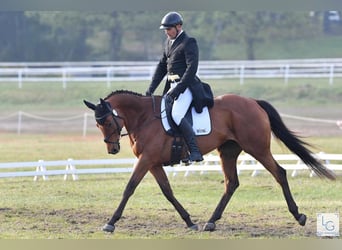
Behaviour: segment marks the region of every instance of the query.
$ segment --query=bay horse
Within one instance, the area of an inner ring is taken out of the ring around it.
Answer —
[[[311,151],[307,148],[308,144],[286,127],[276,109],[266,101],[243,97],[231,94],[225,94],[214,98],[214,105],[209,111],[211,118],[212,130],[210,134],[196,137],[200,150],[203,155],[216,149],[220,155],[222,169],[224,176],[224,192],[214,212],[203,228],[204,231],[215,231],[216,221],[220,219],[228,203],[239,184],[236,164],[239,154],[243,151],[251,155],[266,168],[280,185],[290,212],[302,227],[306,222],[306,215],[299,212],[290,190],[285,170],[276,162],[270,151],[271,133],[282,142],[319,176],[334,180],[335,176],[333,172],[326,168],[311,155]],[[138,160],[124,191],[122,199],[110,220],[102,229],[108,232],[114,232],[116,222],[120,219],[128,201],[141,181],[148,171],[153,175],[167,200],[172,204],[186,224],[188,228],[198,230],[198,226],[191,219],[189,214],[175,197],[162,164],[169,161],[172,143],[174,138],[166,134],[161,123],[161,96],[145,96],[128,90],[120,90],[111,93],[97,104],[84,100],[85,105],[95,112],[97,126],[103,134],[108,153],[115,154],[120,151],[121,128],[126,128],[132,150]]]

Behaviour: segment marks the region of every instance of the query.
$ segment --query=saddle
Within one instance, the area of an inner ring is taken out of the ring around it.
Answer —
[[[171,114],[173,99],[166,95],[161,99],[161,117],[162,125],[166,133],[174,138],[173,144],[171,150],[171,158],[170,162],[164,163],[164,165],[170,165],[179,164],[181,160],[182,154],[184,147],[184,142],[183,137],[177,126],[173,120]],[[193,105],[190,106],[184,118],[188,120],[188,121],[192,126],[196,136],[200,136],[207,135],[211,132],[211,122],[208,107],[204,107],[201,113],[197,113]]]
[[[205,135],[210,134],[211,130],[211,123],[209,111],[208,107],[204,107],[201,113],[197,113],[192,103],[191,104],[184,118],[192,125],[194,131],[196,136]],[[167,96],[163,96],[161,103],[161,118],[163,127],[166,133],[171,136],[176,137],[182,137],[177,125],[175,123],[172,118],[171,114],[173,99]]]

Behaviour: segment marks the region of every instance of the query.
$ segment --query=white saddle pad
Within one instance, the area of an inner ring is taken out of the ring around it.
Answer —
[[[210,118],[209,111],[207,107],[204,107],[202,113],[198,113],[196,112],[194,107],[192,107],[191,111],[192,115],[193,125],[193,129],[196,135],[206,135],[210,133],[211,131],[211,123]],[[165,130],[167,131],[171,129],[166,115],[165,106],[165,100],[166,99],[162,98],[161,105],[161,112],[162,124]]]

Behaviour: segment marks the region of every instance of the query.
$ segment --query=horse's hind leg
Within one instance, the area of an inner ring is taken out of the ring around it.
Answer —
[[[198,226],[191,221],[189,213],[188,213],[178,201],[175,197],[165,172],[163,168],[160,166],[156,166],[158,167],[151,168],[150,171],[153,176],[154,176],[164,195],[167,199],[175,208],[181,217],[186,223],[188,228],[195,230],[198,230]]]
[[[203,229],[205,231],[214,231],[216,226],[215,222],[220,219],[227,205],[233,194],[238,187],[239,183],[237,172],[236,164],[238,156],[241,152],[240,146],[234,141],[229,141],[219,147],[218,150],[220,155],[222,167],[225,179],[224,181],[225,185],[225,190],[214,212],[209,220],[205,225]]]
[[[280,185],[282,189],[283,194],[287,203],[288,208],[291,213],[298,222],[300,225],[304,226],[306,222],[306,216],[305,214],[301,214],[298,212],[298,208],[292,196],[289,186],[286,174],[286,170],[279,165],[274,159],[270,152],[268,152],[265,157],[260,157],[254,156],[274,177],[276,180]]]

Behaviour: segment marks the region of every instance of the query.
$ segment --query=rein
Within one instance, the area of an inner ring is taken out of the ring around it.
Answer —
[[[149,120],[145,122],[141,125],[136,128],[131,130],[132,131],[127,131],[127,133],[120,135],[122,136],[126,136],[133,133],[133,132],[138,130],[148,125],[152,122],[157,119],[161,119],[161,116],[156,115],[156,105],[155,96],[153,95],[151,95],[152,101],[153,114],[153,119]]]
[[[107,113],[100,117],[96,118],[96,119],[98,122],[104,119],[109,115],[111,115],[116,127],[116,131],[115,129],[111,134],[104,138],[104,142],[110,144],[115,144],[120,145],[119,140],[118,140],[114,142],[109,140],[109,138],[113,136],[116,132],[121,137],[127,136],[133,132],[139,129],[148,125],[152,122],[157,119],[161,119],[161,116],[156,115],[156,105],[155,96],[153,95],[151,95],[152,99],[152,106],[154,115],[152,119],[143,124],[137,128],[130,131],[126,131],[128,132],[126,133],[121,134],[122,129],[119,124],[115,118],[117,118],[123,120],[124,120],[123,117],[119,116],[113,108],[112,111]]]

